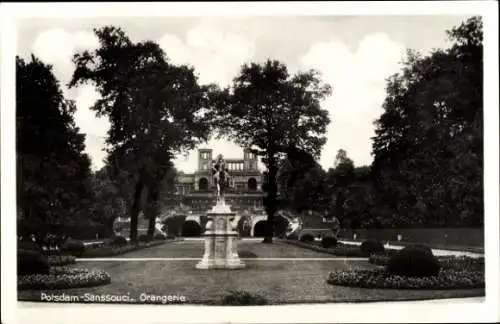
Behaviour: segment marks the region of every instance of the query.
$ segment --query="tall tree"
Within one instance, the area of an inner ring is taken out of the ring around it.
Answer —
[[[334,167],[328,170],[326,177],[328,192],[331,198],[330,205],[330,209],[333,215],[341,221],[345,220],[345,203],[347,199],[349,186],[355,180],[355,170],[353,161],[347,156],[347,152],[341,148],[337,153],[334,162]]]
[[[44,63],[32,55],[30,62],[16,56],[16,129],[18,196],[18,206],[22,220],[33,234],[44,236],[44,231],[49,231],[51,226],[65,224],[76,224],[76,216],[83,216],[80,201],[87,199],[90,191],[90,159],[84,152],[84,135],[80,133],[74,122],[75,103],[65,99],[59,84],[52,71],[52,67]]]
[[[290,76],[286,65],[277,61],[269,60],[262,64],[253,63],[243,65],[239,74],[233,81],[232,85],[224,91],[218,108],[219,124],[227,135],[240,145],[249,148],[254,153],[260,156],[267,169],[268,186],[267,190],[266,209],[268,220],[268,226],[265,237],[263,242],[272,243],[274,216],[276,211],[277,191],[277,177],[279,162],[289,148],[297,148],[310,153],[313,157],[317,157],[326,140],[324,136],[329,120],[327,111],[321,108],[321,101],[332,92],[330,87],[322,82],[317,72],[313,71],[300,72]]]
[[[385,111],[376,122],[376,133],[373,146],[374,160],[373,167],[378,188],[385,193],[385,199],[399,217],[395,220],[399,226],[439,226],[480,225],[483,219],[482,204],[482,117],[483,101],[482,22],[480,17],[473,17],[446,33],[453,45],[447,49],[437,49],[426,57],[410,51],[401,72],[389,78],[387,86],[387,97],[383,105]]]
[[[280,200],[283,201],[282,205],[289,207],[296,212],[300,213],[305,210],[312,210],[322,212],[328,208],[328,196],[326,184],[326,173],[310,154],[295,148],[289,148],[286,153],[286,158],[280,162],[277,178]]]
[[[95,50],[79,53],[73,58],[76,66],[70,86],[75,86],[86,83],[91,83],[96,87],[101,97],[91,108],[99,115],[105,115],[109,117],[111,125],[106,142],[109,154],[108,163],[118,170],[125,169],[129,171],[133,185],[133,195],[131,207],[131,224],[130,239],[135,240],[137,236],[137,218],[142,207],[140,202],[143,190],[149,186],[150,202],[157,200],[158,184],[170,166],[171,157],[184,150],[193,148],[197,144],[208,139],[210,128],[206,113],[214,86],[200,86],[193,69],[187,66],[176,66],[169,63],[163,50],[155,43],[151,41],[133,43],[120,28],[108,26],[94,30],[101,46]]]
[[[103,225],[110,230],[112,229],[114,222],[117,217],[126,217],[128,209],[126,204],[127,198],[123,193],[125,192],[120,189],[116,180],[112,178],[112,174],[109,167],[105,166],[93,174],[92,181],[92,198],[89,209],[92,220]]]

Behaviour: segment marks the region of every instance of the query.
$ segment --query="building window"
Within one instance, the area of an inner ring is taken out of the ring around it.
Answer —
[[[200,178],[199,181],[199,190],[208,190],[208,180],[205,178]]]
[[[250,178],[248,181],[248,189],[253,191],[257,189],[257,182],[255,178]]]

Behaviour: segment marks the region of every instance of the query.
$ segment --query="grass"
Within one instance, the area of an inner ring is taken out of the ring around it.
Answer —
[[[111,274],[111,284],[90,288],[66,289],[58,292],[69,294],[129,294],[133,298],[138,298],[141,293],[160,295],[181,295],[186,297],[189,303],[198,304],[219,304],[223,297],[233,290],[246,291],[264,296],[272,304],[328,302],[356,302],[444,298],[484,296],[484,289],[418,291],[402,290],[367,289],[327,285],[326,280],[332,269],[373,269],[377,267],[365,261],[349,260],[287,244],[277,242],[271,245],[257,242],[241,242],[238,246],[238,250],[249,256],[255,255],[259,258],[329,258],[332,260],[261,260],[253,258],[245,259],[246,268],[238,270],[199,270],[195,268],[197,260],[153,261],[78,261],[73,267],[82,268],[98,268]],[[130,258],[171,258],[176,257],[191,258],[201,258],[203,253],[203,241],[184,241],[153,247],[139,251],[133,251],[120,256]],[[18,300],[40,301],[41,290],[18,291]]]

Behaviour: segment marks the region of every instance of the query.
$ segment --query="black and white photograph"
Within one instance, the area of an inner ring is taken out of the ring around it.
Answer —
[[[498,2],[488,1],[430,2],[353,2],[61,3],[4,3],[0,6],[2,42],[1,50],[2,306],[2,323],[144,323],[415,322],[499,322],[499,301],[498,52]]]

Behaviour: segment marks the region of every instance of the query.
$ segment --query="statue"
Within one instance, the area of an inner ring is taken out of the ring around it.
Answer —
[[[217,191],[217,201],[220,201],[223,196],[224,191],[229,185],[229,173],[225,162],[223,158],[222,154],[219,154],[212,169],[212,173],[214,181],[216,185]]]

